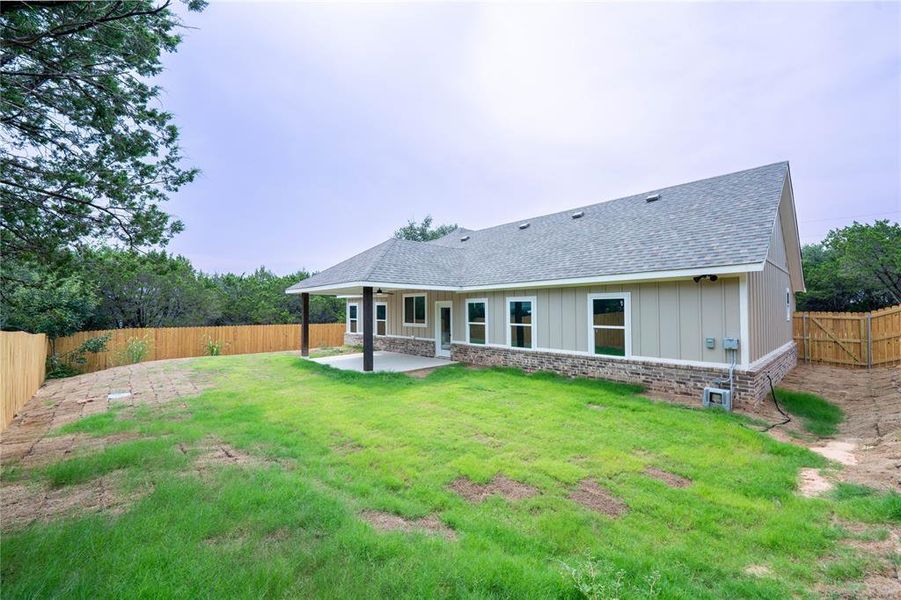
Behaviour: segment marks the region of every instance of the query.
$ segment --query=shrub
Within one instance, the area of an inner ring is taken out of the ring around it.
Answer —
[[[141,362],[148,356],[150,349],[150,344],[146,337],[136,338],[138,337],[130,337],[127,341],[126,347],[119,353],[119,357],[118,364],[136,364]]]
[[[214,340],[210,335],[206,342],[206,354],[209,356],[217,356],[221,355],[224,344],[221,340]]]
[[[52,352],[46,359],[46,378],[62,378],[80,374],[82,366],[86,365],[88,353],[97,353],[106,351],[108,343],[111,338],[110,334],[88,338],[75,349],[65,353],[59,354]]]

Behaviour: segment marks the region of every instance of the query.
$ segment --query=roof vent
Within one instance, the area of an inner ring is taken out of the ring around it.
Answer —
[[[647,203],[651,203],[659,200],[660,199],[660,195],[659,193],[657,194],[653,194],[646,197],[646,201]]]
[[[469,235],[465,235],[460,238],[461,243],[462,242],[465,242],[469,240],[470,238],[470,236]]]
[[[578,219],[584,216],[584,211],[580,210],[575,212],[571,214],[571,218],[574,219]]]
[[[530,225],[529,221],[524,223],[522,223],[517,227],[521,230],[527,229]]]

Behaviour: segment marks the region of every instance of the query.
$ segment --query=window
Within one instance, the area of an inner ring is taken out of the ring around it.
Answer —
[[[785,303],[786,317],[786,321],[791,321],[792,316],[791,295],[791,290],[788,288],[786,288],[785,293]]]
[[[375,304],[375,334],[383,336],[387,334],[387,304],[380,302]]]
[[[507,341],[509,346],[520,348],[535,348],[534,321],[536,301],[534,297],[513,297],[507,299]]]
[[[588,295],[588,316],[589,324],[588,337],[589,351],[593,354],[613,356],[631,356],[630,307],[630,292],[623,293],[601,293]]]
[[[413,327],[426,327],[427,323],[426,312],[426,294],[411,294],[403,296],[404,304],[403,314],[404,322],[404,326]]]
[[[359,304],[347,304],[347,332],[352,333],[356,333],[359,331],[358,322]]]
[[[468,299],[466,302],[466,341],[473,344],[487,344],[487,303],[486,299]]]

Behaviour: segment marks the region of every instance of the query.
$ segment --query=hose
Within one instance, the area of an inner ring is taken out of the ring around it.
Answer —
[[[760,431],[767,432],[777,426],[780,426],[786,424],[791,421],[791,417],[780,406],[776,395],[774,389],[771,377],[767,373],[767,379],[768,379],[772,397],[775,405],[777,409],[785,418],[785,420],[781,422],[772,424]]]

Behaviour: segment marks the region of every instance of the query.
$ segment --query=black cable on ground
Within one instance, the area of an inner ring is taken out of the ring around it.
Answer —
[[[785,420],[779,423],[775,423],[768,426],[760,431],[767,432],[777,426],[784,425],[791,421],[791,417],[780,406],[778,402],[777,397],[775,393],[771,377],[767,374],[768,379],[772,397],[775,405],[777,409],[785,418]]]

